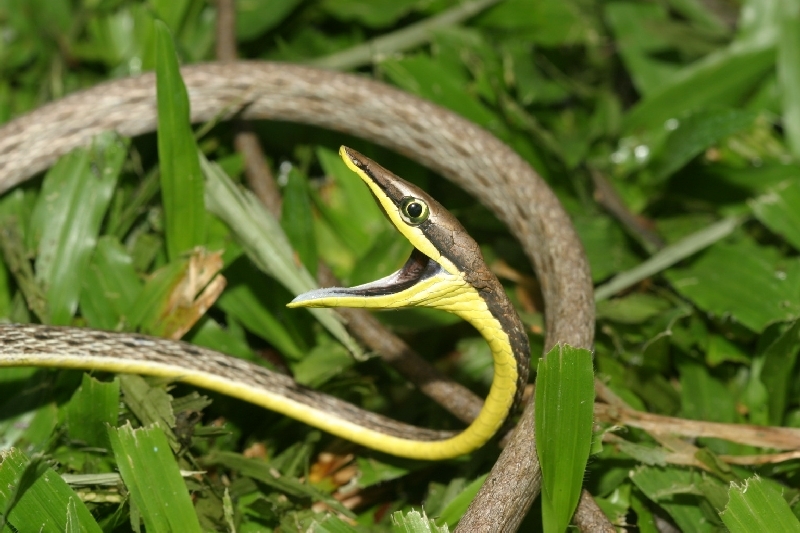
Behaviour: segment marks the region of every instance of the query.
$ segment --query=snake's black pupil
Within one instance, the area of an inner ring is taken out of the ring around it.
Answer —
[[[407,205],[407,212],[408,216],[412,218],[416,218],[420,216],[423,212],[423,208],[418,202],[413,202]]]

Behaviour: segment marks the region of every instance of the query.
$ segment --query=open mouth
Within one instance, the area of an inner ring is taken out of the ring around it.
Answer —
[[[436,262],[415,248],[405,264],[397,271],[385,277],[375,281],[352,287],[338,287],[319,289],[298,296],[290,303],[295,304],[330,297],[365,297],[390,295],[399,293],[426,279],[431,277],[442,271],[442,267]]]

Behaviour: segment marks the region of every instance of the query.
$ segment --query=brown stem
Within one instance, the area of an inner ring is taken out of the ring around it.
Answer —
[[[661,237],[651,229],[643,218],[630,211],[610,181],[599,171],[595,169],[590,169],[591,176],[594,184],[594,199],[625,227],[628,232],[632,235],[652,254],[666,245]]]
[[[633,409],[616,407],[598,402],[595,406],[595,419],[599,421],[639,428],[653,435],[678,435],[694,438],[717,438],[752,446],[785,450],[800,450],[800,428],[773,427],[744,424],[731,424],[691,420],[642,412]]]
[[[245,169],[245,176],[250,188],[266,208],[277,217],[280,217],[282,200],[278,186],[264,155],[259,139],[248,120],[233,119],[232,123],[234,132],[234,147],[243,156]],[[216,58],[222,62],[234,62],[237,58],[235,27],[236,19],[235,4],[234,0],[217,0],[216,49]]]

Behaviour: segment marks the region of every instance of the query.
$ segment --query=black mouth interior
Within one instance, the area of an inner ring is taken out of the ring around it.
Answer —
[[[418,250],[414,248],[409,258],[400,270],[384,278],[367,284],[345,289],[348,293],[366,296],[378,296],[398,293],[435,274],[441,269],[440,265]]]

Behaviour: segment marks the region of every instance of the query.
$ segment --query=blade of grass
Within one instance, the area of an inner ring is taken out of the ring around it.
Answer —
[[[591,448],[594,398],[594,378],[591,352],[566,345],[557,345],[539,362],[537,375],[535,425],[537,440],[537,451],[542,467],[542,500],[543,530],[550,532],[565,532],[579,500],[585,470]]]
[[[48,322],[59,325],[68,325],[78,306],[81,286],[109,204],[128,149],[128,141],[123,141],[114,134],[102,134],[95,138],[90,148],[77,150],[63,157],[47,174],[43,182],[42,190],[32,214],[29,238],[31,242],[37,242],[36,280],[44,289],[50,313]]]
[[[312,277],[316,276],[318,258],[317,253],[317,246],[314,231],[313,216],[308,186],[308,178],[296,168],[292,167],[287,176],[287,183],[283,190],[283,206],[281,214],[281,225],[288,239],[297,253],[299,258]]]
[[[662,271],[731,234],[743,221],[743,217],[729,217],[713,224],[687,237],[676,243],[666,247],[636,267],[621,273],[595,290],[595,302],[606,300],[617,293],[657,273]]]
[[[369,64],[378,59],[392,55],[396,53],[416,47],[429,41],[437,29],[458,24],[496,3],[500,0],[476,0],[462,3],[433,17],[428,17],[417,23],[406,27],[401,30],[388,34],[337,53],[309,61],[311,65],[326,69],[346,70]]]
[[[188,94],[180,74],[178,61],[174,48],[171,34],[163,22],[155,21],[157,103],[158,109],[158,146],[162,200],[164,207],[166,241],[169,258],[174,260],[184,253],[205,243],[206,230],[203,175],[198,158],[198,151],[191,126]]]
[[[158,427],[134,429],[129,425],[118,428],[108,428],[109,436],[121,475],[135,505],[139,509],[147,531],[179,531],[187,533],[202,532],[187,488],[164,432]]]

